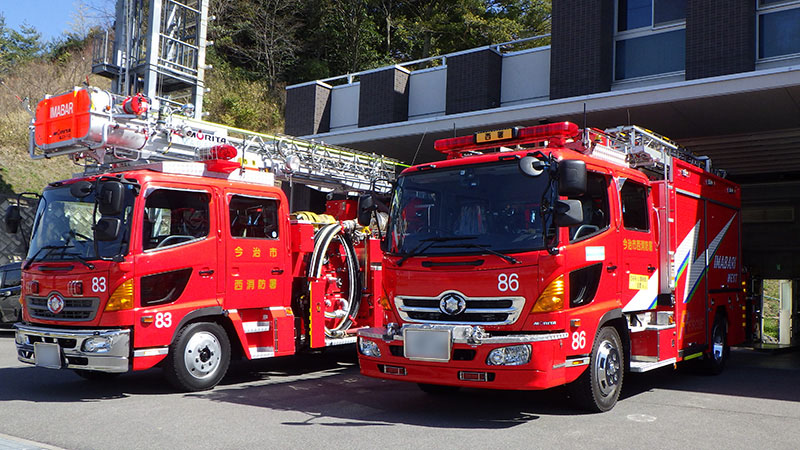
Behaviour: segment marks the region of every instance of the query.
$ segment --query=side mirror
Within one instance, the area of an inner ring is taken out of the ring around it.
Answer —
[[[586,166],[584,161],[576,160],[563,160],[558,163],[558,193],[562,196],[578,196],[584,194],[586,190],[587,178]]]
[[[4,219],[5,229],[6,233],[15,234],[18,232],[19,226],[21,222],[21,214],[18,205],[9,205],[6,211]]]
[[[94,236],[97,241],[114,241],[119,237],[121,226],[121,221],[119,218],[109,217],[101,217],[98,221],[94,228]]]
[[[358,202],[357,213],[357,220],[360,225],[364,226],[368,226],[373,212],[377,210],[378,207],[373,196],[369,194],[359,196]]]
[[[115,216],[120,214],[123,208],[124,192],[124,185],[118,181],[107,181],[100,185],[98,197],[99,210],[102,216]]]
[[[73,197],[81,199],[86,197],[91,193],[93,189],[93,185],[91,182],[84,180],[73,183],[70,187],[70,193]]]
[[[554,224],[561,227],[577,225],[583,223],[583,214],[582,203],[578,200],[557,200],[554,205]]]
[[[526,156],[521,158],[519,162],[519,167],[522,172],[527,176],[536,177],[542,173],[546,166],[544,162],[533,156]]]

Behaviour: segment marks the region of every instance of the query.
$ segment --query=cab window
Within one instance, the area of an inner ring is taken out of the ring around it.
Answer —
[[[209,215],[209,207],[210,195],[203,192],[186,191],[165,189],[157,189],[149,194],[145,203],[143,231],[143,249],[147,250],[168,247],[203,238],[207,236],[210,228]]]
[[[235,238],[268,239],[275,239],[279,238],[278,215],[278,201],[274,199],[241,196],[235,195],[231,198],[229,207],[230,229],[230,235]]]
[[[570,241],[573,242],[585,239],[598,234],[607,229],[610,223],[610,217],[608,195],[608,184],[606,176],[598,173],[589,172],[587,175],[587,189],[583,195],[569,198],[580,200],[583,212],[583,222],[578,225],[570,227]]]
[[[648,189],[643,185],[627,180],[624,183],[620,192],[622,207],[623,224],[625,229],[636,231],[649,231],[649,222],[647,202]]]

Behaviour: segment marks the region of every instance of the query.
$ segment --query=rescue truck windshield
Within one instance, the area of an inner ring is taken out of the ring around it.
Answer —
[[[95,242],[94,226],[101,217],[100,211],[96,208],[94,191],[82,198],[76,198],[70,191],[70,186],[66,185],[45,189],[36,213],[30,248],[27,256],[28,264],[37,261],[78,261],[86,264],[86,261],[111,258],[127,253],[130,234],[130,220],[133,209],[134,194],[129,189],[125,189],[123,209],[118,217],[121,221],[120,231],[115,240]]]
[[[419,255],[451,255],[485,253],[511,253],[546,249],[541,206],[543,196],[548,196],[549,176],[531,177],[522,173],[517,162],[512,161],[415,172],[401,177],[395,190],[391,208],[387,250],[392,254],[407,257]],[[544,219],[550,229],[551,220],[548,214]]]

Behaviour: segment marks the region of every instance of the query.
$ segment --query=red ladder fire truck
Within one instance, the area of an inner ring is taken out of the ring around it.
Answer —
[[[380,281],[381,254],[377,237],[355,221],[357,200],[346,197],[325,202],[327,215],[289,212],[291,199],[274,183],[277,177],[285,190],[304,184],[338,195],[366,192],[389,192],[398,163],[390,159],[297,139],[254,133],[183,117],[164,108],[154,114],[144,96],[121,98],[95,88],[79,88],[61,95],[46,98],[39,103],[31,129],[30,156],[37,158],[65,155],[84,166],[84,173],[73,179],[51,183],[44,190],[36,213],[28,255],[23,265],[23,321],[15,326],[18,360],[44,367],[73,369],[83,377],[93,378],[163,365],[167,377],[178,389],[199,390],[214,387],[226,373],[231,356],[254,359],[296,354],[300,351],[356,342],[355,329],[384,324],[384,314],[373,298]],[[7,227],[14,229],[20,213],[8,212]]]
[[[462,387],[506,389],[542,389],[568,384],[574,399],[592,411],[610,410],[618,400],[625,371],[642,372],[700,357],[711,372],[719,372],[726,362],[729,346],[744,341],[744,299],[741,276],[740,188],[711,169],[709,160],[695,156],[664,137],[636,126],[581,131],[574,123],[563,123],[500,130],[436,141],[435,148],[447,155],[446,160],[406,168],[398,179],[391,204],[383,267],[384,295],[379,299],[392,321],[385,326],[359,330],[360,372],[371,377],[416,382],[426,392],[446,392]]]

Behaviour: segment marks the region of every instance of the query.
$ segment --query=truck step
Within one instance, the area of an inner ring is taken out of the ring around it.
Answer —
[[[243,322],[242,326],[245,333],[256,333],[270,331],[270,321],[251,321],[249,322]]]
[[[676,363],[677,359],[675,358],[671,358],[661,361],[652,362],[636,361],[631,361],[630,366],[630,371],[638,373],[645,372]]]
[[[249,347],[250,358],[253,359],[270,358],[275,356],[275,351],[274,347]]]
[[[326,336],[325,342],[326,346],[332,346],[343,345],[354,344],[357,340],[357,336],[348,336],[340,338],[327,338]]]

